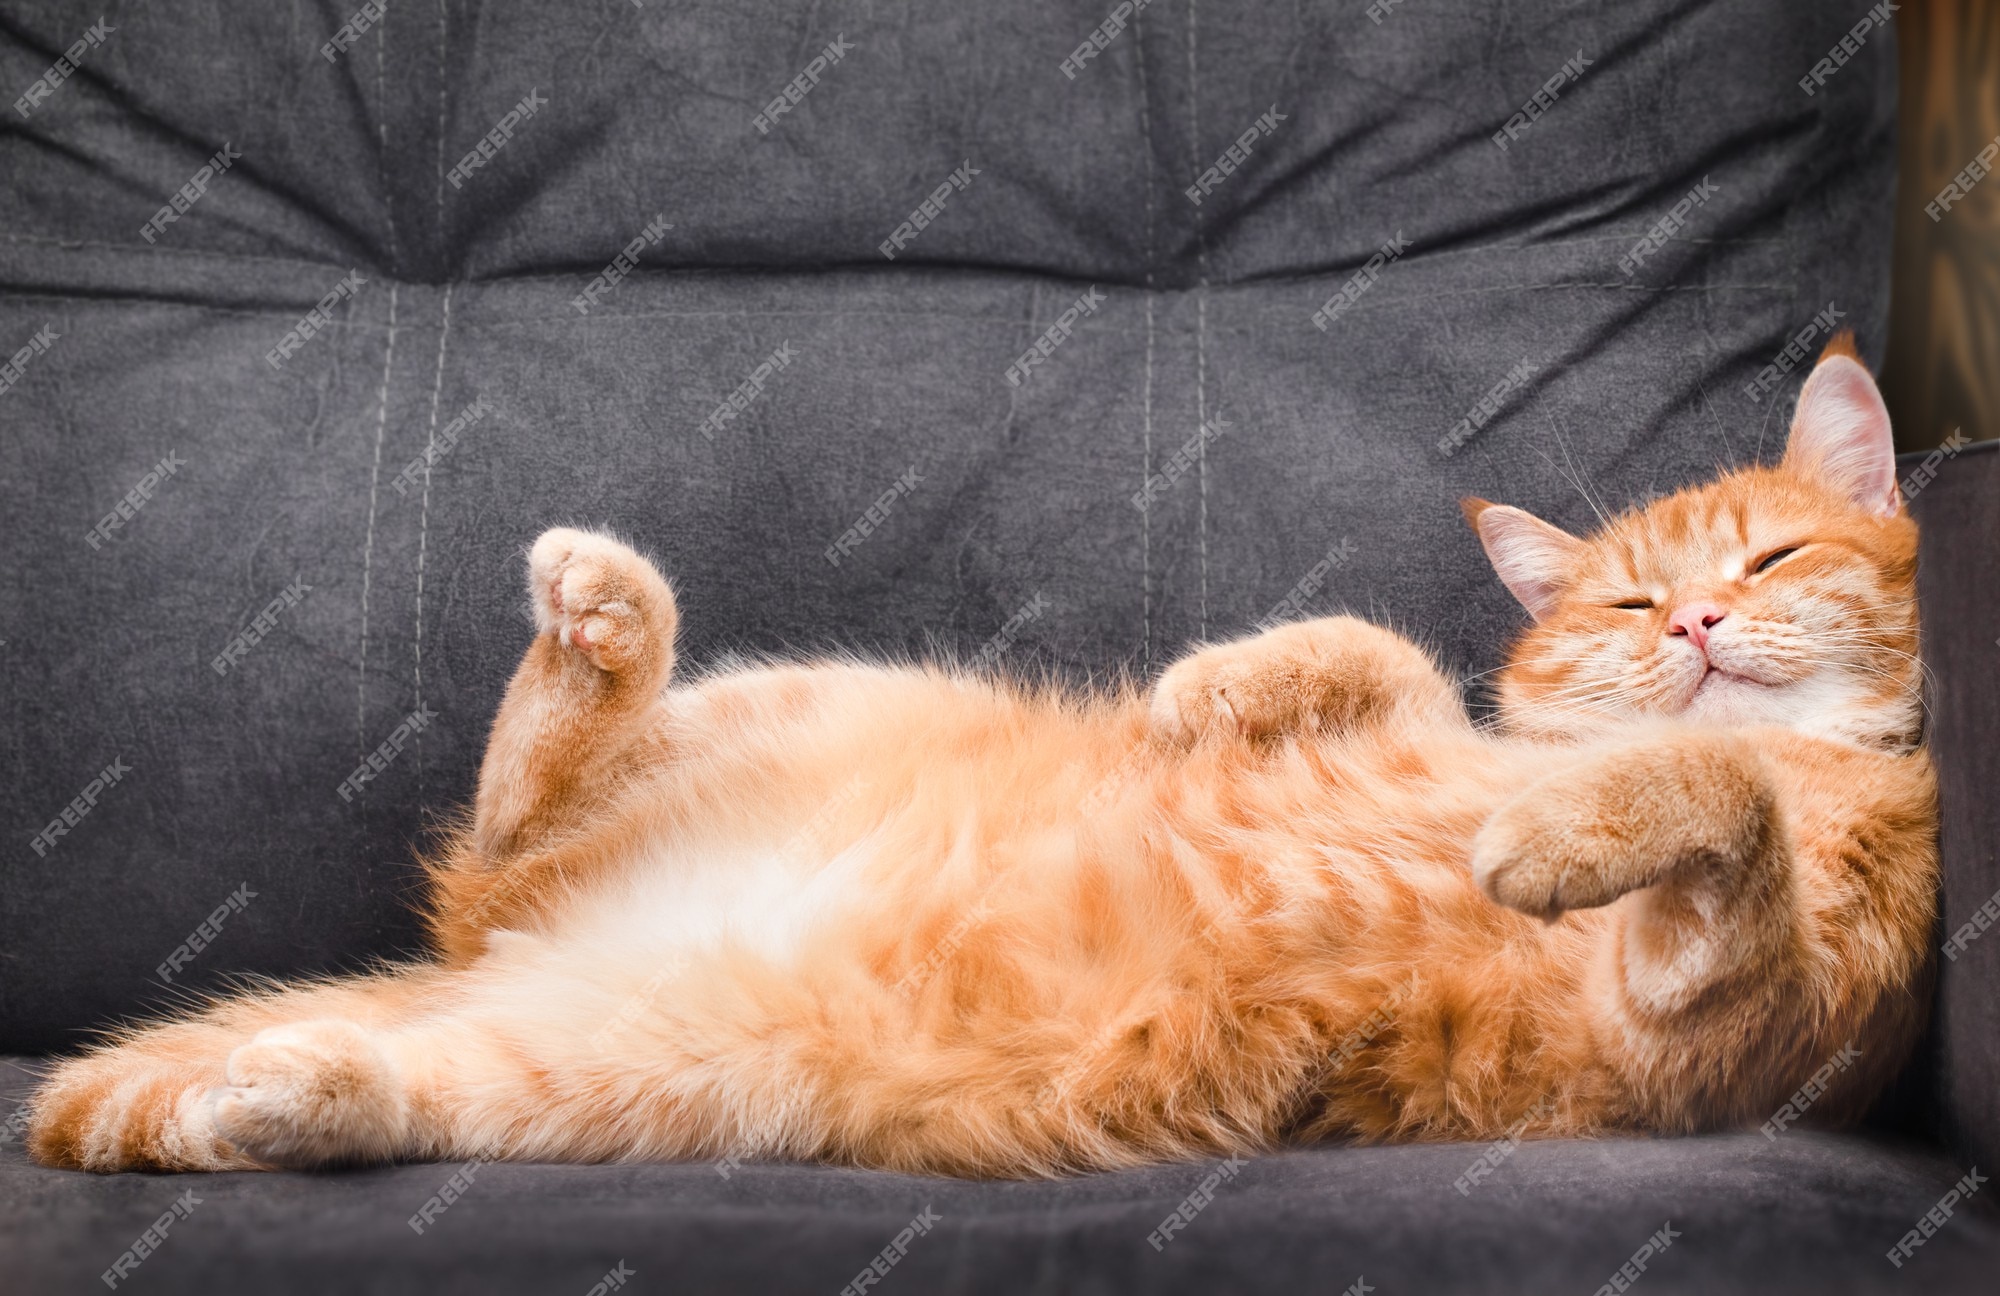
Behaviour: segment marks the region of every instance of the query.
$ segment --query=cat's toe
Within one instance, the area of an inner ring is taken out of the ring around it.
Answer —
[[[528,556],[528,586],[538,629],[544,633],[554,630],[559,623],[562,611],[561,578],[572,557],[580,547],[593,538],[590,533],[573,528],[557,527],[543,532],[530,548]]]
[[[361,1026],[330,1019],[269,1028],[229,1055],[225,1084],[209,1097],[216,1131],[232,1146],[264,1163],[286,1167],[388,1159],[402,1150],[408,1129],[408,1105],[403,1085],[390,1059]]]

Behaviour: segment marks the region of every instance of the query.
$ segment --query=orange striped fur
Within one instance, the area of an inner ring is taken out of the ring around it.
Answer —
[[[1831,349],[1806,387],[1785,458],[1655,502],[1578,539],[1503,505],[1467,504],[1498,571],[1536,617],[1499,679],[1500,724],[1475,726],[1452,683],[1410,642],[1349,617],[1306,622],[1195,651],[1152,688],[1080,697],[944,669],[846,661],[748,666],[672,683],[675,598],[654,567],[614,539],[569,529],[543,535],[528,561],[539,628],[497,715],[471,818],[433,863],[432,960],[326,983],[274,987],[117,1037],[56,1067],[35,1096],[30,1148],[42,1163],[91,1169],[211,1169],[475,1155],[564,1160],[788,1157],[964,1175],[1041,1175],[1268,1147],[1293,1138],[1436,1139],[1710,1129],[1759,1123],[1849,1041],[1861,1048],[1811,1116],[1852,1119],[1896,1069],[1920,1027],[1936,868],[1933,775],[1920,746],[1913,526],[1899,510],[1880,399],[1850,350]],[[1671,620],[1686,606],[1711,608],[1701,648]]]

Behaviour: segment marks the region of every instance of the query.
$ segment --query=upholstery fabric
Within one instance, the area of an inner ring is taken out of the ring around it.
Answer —
[[[0,904],[0,1049],[39,1054],[238,974],[322,972],[416,949],[414,850],[469,798],[487,723],[527,636],[519,551],[548,524],[610,525],[659,556],[681,590],[686,665],[828,647],[902,655],[998,651],[1000,668],[1076,681],[1155,673],[1190,641],[1240,634],[1279,605],[1384,618],[1468,673],[1493,667],[1520,614],[1490,575],[1455,506],[1469,492],[1529,507],[1563,526],[1776,451],[1800,369],[1836,324],[1882,355],[1894,162],[1894,33],[1879,27],[1809,93],[1800,84],[1861,13],[1771,0],[1562,3],[1015,0],[992,4],[624,0],[181,6],[10,0],[0,12],[0,90],[25,96],[79,42],[74,71],[0,120],[0,357],[24,352],[1,393],[0,814],[13,838]],[[794,1166],[489,1166],[423,1236],[405,1224],[453,1166],[310,1175],[97,1178],[44,1171],[0,1148],[0,1284],[31,1292],[84,1291],[182,1191],[203,1198],[129,1283],[166,1291],[584,1291],[624,1260],[638,1290],[837,1292],[928,1204],[941,1216],[878,1290],[1035,1291],[1595,1291],[1668,1221],[1680,1235],[1646,1267],[1646,1292],[1987,1290],[2000,1222],[1976,1199],[1897,1270],[1883,1255],[1977,1158],[2000,1159],[1994,936],[1942,968],[1940,1028],[1875,1133],[1525,1144],[1471,1194],[1452,1186],[1483,1148],[1299,1149],[1253,1161],[1162,1251],[1145,1237],[1213,1168],[1182,1166],[1048,1184],[970,1184]],[[1996,455],[1964,454],[1925,492],[1926,584],[1946,795],[1946,923],[1964,923],[1994,889],[1992,610],[1966,611],[1990,571]]]

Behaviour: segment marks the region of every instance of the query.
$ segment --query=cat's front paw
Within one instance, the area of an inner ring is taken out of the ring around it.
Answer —
[[[1773,831],[1772,798],[1753,749],[1745,740],[1697,732],[1639,744],[1590,759],[1540,780],[1495,812],[1475,837],[1471,867],[1476,882],[1497,904],[1552,921],[1568,910],[1599,907],[1689,869],[1729,869],[1750,856]]]
[[[407,1140],[408,1106],[404,1086],[387,1056],[360,1026],[326,1019],[268,1028],[229,1055],[225,1085],[210,1095],[215,1131],[232,1146],[262,1163],[280,1166],[306,1166],[389,1159],[402,1150]]]
[[[555,634],[559,644],[581,656],[599,670],[621,674],[670,656],[678,617],[671,589],[650,562],[621,542],[600,533],[556,527],[539,536],[529,553],[529,584],[538,631]]]
[[[1155,685],[1150,706],[1150,722],[1155,733],[1173,743],[1192,743],[1205,735],[1217,733],[1245,737],[1271,732],[1283,724],[1282,707],[1267,685],[1255,677],[1255,665],[1229,646],[1201,650],[1170,667]]]
[[[1398,711],[1439,719],[1457,712],[1456,696],[1421,650],[1391,632],[1352,617],[1332,617],[1278,626],[1248,639],[1203,648],[1169,667],[1155,687],[1150,710],[1154,732],[1171,741],[1188,742],[1216,732],[1247,738],[1265,738],[1287,733],[1312,734],[1351,728]]]
[[[1511,803],[1489,819],[1475,839],[1472,863],[1474,881],[1496,904],[1552,922],[1570,908],[1589,907],[1583,900],[1582,891],[1603,892],[1604,887],[1590,883],[1605,876],[1609,862],[1603,835],[1549,813],[1549,807],[1524,798]],[[1622,891],[1594,901],[1603,904]]]

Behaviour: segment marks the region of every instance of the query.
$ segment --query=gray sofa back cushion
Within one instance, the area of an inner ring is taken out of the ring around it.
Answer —
[[[1155,671],[1192,639],[1237,635],[1279,606],[1383,617],[1469,671],[1492,667],[1519,617],[1457,517],[1464,492],[1520,503],[1566,525],[1777,449],[1796,375],[1745,390],[1830,305],[1880,355],[1893,176],[1893,46],[1884,32],[1809,95],[1799,84],[1855,16],[1782,3],[1571,5],[1147,4],[1070,76],[1060,66],[1116,11],[1113,0],[987,5],[554,5],[400,6],[329,59],[339,8],[128,9],[0,141],[0,351],[30,350],[0,405],[7,560],[0,588],[0,800],[12,845],[0,906],[0,1050],[68,1047],[88,1028],[238,972],[303,973],[415,948],[413,848],[469,795],[489,716],[526,637],[518,550],[551,523],[610,524],[657,554],[681,585],[690,664],[737,650],[1001,651],[1002,668],[1077,678]],[[79,4],[27,3],[0,27],[0,85],[28,87],[101,16]],[[634,241],[637,268],[581,311],[572,302]],[[357,792],[349,776],[385,749],[394,757]],[[796,107],[754,123],[793,84]]]

